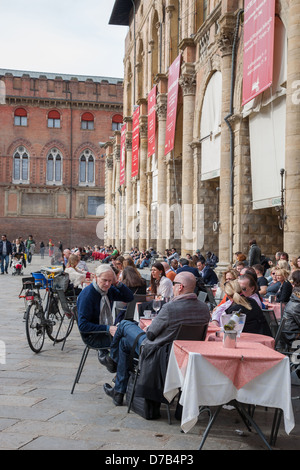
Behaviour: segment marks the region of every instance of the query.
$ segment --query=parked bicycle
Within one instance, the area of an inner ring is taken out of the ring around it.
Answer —
[[[71,333],[76,316],[76,297],[73,292],[67,292],[67,285],[69,281],[68,275],[59,270],[54,270],[50,268],[46,268],[37,273],[32,273],[32,277],[23,279],[23,288],[19,296],[20,298],[24,298],[26,302],[25,320],[27,341],[32,351],[38,353],[42,350],[46,333],[54,345],[63,341],[63,349],[66,339]],[[45,295],[40,294],[44,289]],[[25,289],[25,295],[21,294]]]

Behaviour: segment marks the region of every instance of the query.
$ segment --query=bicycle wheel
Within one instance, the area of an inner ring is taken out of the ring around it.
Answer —
[[[43,319],[43,315],[40,311],[39,306],[37,302],[33,302],[32,304],[28,306],[26,312],[25,316],[26,322],[26,335],[28,343],[32,351],[36,353],[39,353],[43,347],[45,335],[45,328]]]
[[[59,298],[56,294],[53,293],[49,301],[45,315],[46,319],[49,323],[46,329],[47,333],[49,337],[54,343],[58,343],[64,341],[70,334],[72,330],[74,322],[74,316],[65,314]]]

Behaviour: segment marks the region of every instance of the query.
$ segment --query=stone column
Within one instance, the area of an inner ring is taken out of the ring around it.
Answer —
[[[105,146],[106,152],[106,167],[105,190],[105,217],[104,238],[104,242],[106,245],[110,245],[114,243],[113,236],[113,203],[112,199],[113,187],[113,157],[112,153],[113,149],[113,142],[107,142]]]
[[[149,248],[147,245],[147,169],[148,147],[148,121],[147,100],[140,101],[140,166],[139,170],[140,190],[140,203],[139,226],[139,249],[142,250]]]
[[[194,170],[194,165],[193,150],[191,146],[193,139],[193,132],[195,103],[196,79],[194,63],[195,57],[195,45],[190,41],[181,45],[184,49],[183,53],[183,57],[185,61],[182,66],[182,72],[179,82],[183,92],[183,126],[182,149],[182,226],[181,249],[181,254],[184,258],[188,252],[190,254],[194,247],[193,232],[193,186],[192,186]]]
[[[129,252],[134,242],[132,239],[132,229],[131,231],[132,225],[132,206],[133,202],[132,197],[132,179],[131,175],[132,169],[132,118],[126,118],[127,125],[126,140],[126,168],[125,170],[126,176],[126,225],[125,230],[126,228],[126,234],[125,251]]]
[[[166,231],[165,222],[166,218],[165,213],[166,203],[167,199],[166,194],[166,169],[165,146],[166,125],[167,111],[167,78],[164,76],[158,76],[157,83],[158,90],[156,110],[157,110],[158,131],[158,146],[157,150],[158,170],[158,188],[157,203],[158,207],[157,214],[157,251],[162,254],[164,253],[166,241]]]
[[[300,50],[299,46],[300,36],[300,30],[299,26],[300,20],[300,0],[291,0],[289,8],[288,31],[288,60],[287,79],[286,140],[286,165],[285,163],[286,176],[285,185],[286,183],[285,202],[286,214],[287,218],[284,230],[284,250],[289,254],[291,258],[299,256],[300,238],[300,209],[300,131],[300,94],[299,90],[300,72]]]
[[[115,228],[114,233],[115,238],[114,243],[115,246],[120,247],[120,229],[121,231],[120,222],[120,162],[121,140],[121,135],[119,131],[116,135],[116,141],[114,147],[115,174],[115,185],[116,189],[115,196],[115,203],[114,224]]]
[[[218,39],[219,46],[222,56],[221,64],[222,80],[222,109],[221,132],[221,150],[220,173],[220,199],[219,212],[220,210],[219,220],[220,224],[219,229],[219,254],[220,264],[227,266],[232,262],[231,256],[233,241],[232,237],[233,217],[233,205],[231,205],[231,174],[230,131],[224,119],[229,113],[230,109],[231,85],[232,44],[235,25],[235,19],[234,14],[223,15],[220,20],[220,31]]]

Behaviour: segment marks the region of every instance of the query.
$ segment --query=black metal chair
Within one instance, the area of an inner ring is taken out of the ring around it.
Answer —
[[[103,350],[108,350],[109,348],[110,347],[105,347],[101,348],[97,347],[94,347],[90,345],[86,342],[87,340],[85,335],[94,335],[110,337],[110,333],[108,332],[101,332],[95,331],[87,332],[83,333],[79,331],[82,339],[85,345],[84,351],[83,351],[79,365],[74,382],[72,387],[71,394],[73,394],[76,384],[79,383],[80,378],[85,364],[90,350],[100,351]]]
[[[184,324],[182,323],[176,336],[176,340],[197,341],[204,341],[206,337],[208,326],[208,324],[196,325]],[[141,356],[141,352],[139,358],[134,358],[134,381],[133,385],[132,392],[128,401],[128,407],[127,412],[130,412],[135,392],[137,381],[140,374],[141,366],[141,362],[140,360]],[[172,401],[172,403],[165,402],[167,409],[168,421],[171,425],[171,418],[170,407],[174,401],[176,397]]]
[[[279,327],[277,319],[275,315],[274,310],[263,309],[262,311],[271,331],[273,338],[275,338]]]
[[[138,294],[134,294],[134,299],[130,302],[127,305],[127,307],[124,319],[129,320],[133,320],[136,306],[136,304],[145,302],[149,302],[155,298],[154,294],[144,294],[146,295]]]

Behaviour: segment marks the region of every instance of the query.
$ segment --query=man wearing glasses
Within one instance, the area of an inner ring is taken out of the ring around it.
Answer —
[[[101,363],[106,366],[109,372],[113,373],[117,372],[114,388],[107,384],[104,385],[104,390],[106,394],[112,398],[115,405],[119,406],[123,404],[123,397],[126,392],[129,376],[130,360],[130,354],[133,348],[136,354],[139,355],[141,344],[143,347],[143,352],[146,357],[143,367],[148,372],[147,360],[151,360],[151,356],[156,351],[165,345],[172,342],[176,337],[180,327],[183,324],[201,325],[209,323],[210,315],[207,305],[199,300],[194,292],[196,281],[196,277],[191,273],[187,272],[183,272],[175,276],[173,283],[173,290],[174,296],[172,300],[164,305],[145,332],[134,322],[123,320],[118,327],[112,327],[109,332],[114,336],[111,344],[110,353]]]
[[[8,273],[9,257],[12,253],[12,247],[11,242],[7,240],[7,236],[6,235],[2,235],[0,245],[0,250],[1,270],[1,274],[4,275],[4,271],[7,275]]]

